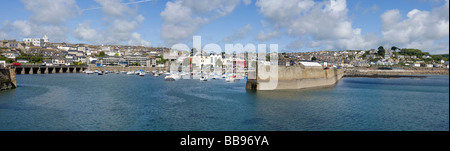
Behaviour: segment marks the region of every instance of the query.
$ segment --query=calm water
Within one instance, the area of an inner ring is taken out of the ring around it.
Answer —
[[[137,131],[208,130],[223,130],[228,131],[255,130],[270,131],[345,130],[438,130],[449,131],[449,76],[430,76],[424,79],[401,78],[395,79],[351,78],[344,78],[336,86],[329,88],[302,90],[278,91],[245,91],[245,79],[235,83],[227,83],[223,80],[201,82],[197,80],[182,80],[174,82],[165,82],[163,77],[147,76],[143,77],[111,74],[102,76],[79,74],[55,74],[51,75],[17,75],[18,89],[0,92],[0,130],[51,130],[112,130]]]

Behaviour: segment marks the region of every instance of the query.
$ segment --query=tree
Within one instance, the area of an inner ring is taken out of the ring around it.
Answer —
[[[97,56],[98,57],[105,57],[106,56],[105,52],[101,51]]]
[[[378,55],[383,56],[385,55],[385,50],[383,46],[379,46],[378,49]]]
[[[395,52],[397,50],[399,50],[399,48],[395,46],[392,46],[391,50]]]
[[[117,53],[113,56],[119,56],[119,54]]]
[[[316,61],[317,59],[314,55],[311,59],[312,61]]]

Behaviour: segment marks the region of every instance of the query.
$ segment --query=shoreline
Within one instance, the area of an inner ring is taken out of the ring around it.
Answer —
[[[449,69],[443,68],[413,68],[395,69],[387,70],[368,68],[347,68],[344,73],[344,77],[358,77],[379,78],[400,78],[404,77],[411,78],[423,78],[428,77],[425,75],[449,75]]]

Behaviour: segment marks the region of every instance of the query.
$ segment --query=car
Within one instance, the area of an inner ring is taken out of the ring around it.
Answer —
[[[17,63],[18,62],[14,63],[10,66],[21,66],[21,63]]]

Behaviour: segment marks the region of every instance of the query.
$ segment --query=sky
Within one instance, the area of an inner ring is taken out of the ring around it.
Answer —
[[[202,45],[213,43],[223,47],[227,44],[278,44],[279,52],[303,52],[327,50],[337,51],[342,50],[362,50],[375,49],[381,46],[388,48],[395,46],[402,48],[415,48],[435,54],[449,54],[449,0],[305,0],[156,0],[7,0],[0,5],[0,39],[8,39],[39,38],[47,35],[51,42],[60,42],[94,44],[140,45],[158,47],[171,47],[175,44],[180,43],[192,46],[193,36],[201,36]]]

